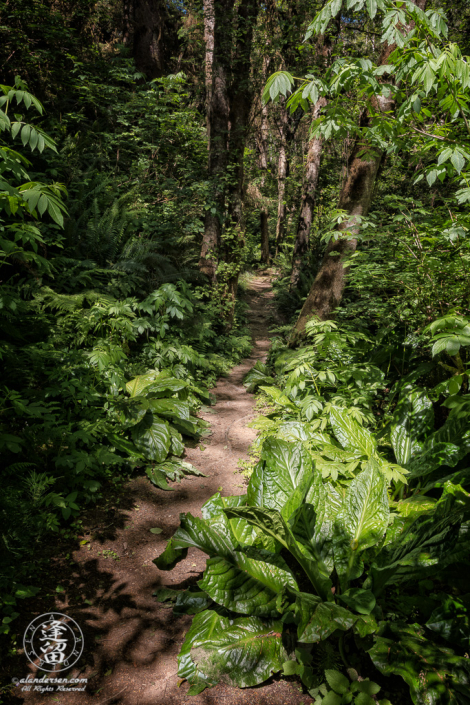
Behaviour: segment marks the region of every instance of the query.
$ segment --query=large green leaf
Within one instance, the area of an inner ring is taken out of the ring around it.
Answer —
[[[422,447],[422,453],[410,462],[407,467],[410,471],[409,479],[427,475],[442,466],[453,467],[470,452],[470,430],[467,418],[448,418],[442,427],[426,439]],[[443,475],[449,474],[444,468]]]
[[[415,705],[467,705],[470,701],[470,667],[467,659],[457,655],[449,648],[444,648],[424,638],[424,630],[417,625],[408,625],[397,622],[382,623],[381,631],[369,653],[376,668],[386,676],[400,675],[410,687],[410,693]]]
[[[155,414],[172,419],[184,419],[189,420],[190,416],[190,412],[189,403],[175,399],[148,399],[147,403]]]
[[[204,520],[187,513],[180,515],[180,526],[173,536],[172,541],[175,548],[183,548],[196,547],[212,557],[220,556],[232,561],[235,559],[233,539],[225,532],[221,532]]]
[[[332,633],[338,629],[345,631],[351,628],[357,619],[357,615],[353,615],[350,611],[332,602],[324,602],[316,600],[314,597],[305,593],[298,593],[296,598],[295,611],[298,637],[299,641],[306,643],[316,643],[329,637]]]
[[[151,371],[144,375],[140,375],[126,383],[126,390],[131,397],[134,397],[142,394],[142,391],[150,385],[157,379],[164,375],[164,373],[159,373],[155,371]]]
[[[323,483],[319,472],[317,471],[305,497],[304,501],[292,516],[289,523],[291,524],[293,533],[302,551],[325,567],[325,571],[328,576],[332,571],[334,566],[333,549],[334,551],[333,540],[335,524],[344,499],[331,483]]]
[[[212,558],[208,560],[203,580],[198,583],[199,587],[203,590],[217,603],[235,612],[262,617],[275,617],[277,613],[276,606],[277,595],[287,583],[296,588],[296,583],[289,571],[282,570],[272,564],[255,560],[242,553],[237,553],[237,566],[232,562],[222,558]]]
[[[404,465],[410,461],[411,457],[421,450],[421,439],[432,431],[434,424],[434,414],[432,403],[423,389],[410,387],[404,390],[398,402],[392,418],[390,436],[396,459],[398,464]]]
[[[163,553],[152,561],[160,570],[172,570],[178,562],[186,558],[188,550],[187,548],[178,548],[174,546],[174,541],[172,537],[168,543]]]
[[[189,382],[185,380],[175,378],[170,376],[164,371],[153,381],[145,388],[145,396],[150,399],[154,399],[171,396],[173,394],[189,386]]]
[[[148,401],[144,398],[140,398],[127,398],[121,403],[117,409],[120,421],[123,428],[129,428],[142,421],[146,414],[148,409]]]
[[[142,422],[133,428],[132,437],[135,444],[139,451],[149,460],[160,463],[164,461],[167,456],[170,449],[171,441],[171,436],[168,423],[164,420],[154,416],[148,413]]]
[[[203,433],[204,427],[201,420],[194,416],[190,416],[189,419],[186,419],[178,417],[172,417],[172,424],[182,433],[186,435],[192,437],[197,438]]]
[[[422,514],[404,528],[393,541],[384,546],[378,555],[371,569],[374,595],[378,596],[387,584],[396,584],[412,580],[421,579],[429,575],[437,575],[439,569],[446,565],[445,561],[450,559],[451,553],[459,538],[460,516],[443,505],[439,505],[431,515]]]
[[[458,646],[468,653],[470,646],[470,604],[468,599],[464,602],[462,599],[448,595],[444,595],[441,604],[435,609],[426,623],[426,627],[434,632],[454,646]]]
[[[277,510],[252,507],[244,508],[228,508],[224,511],[229,519],[239,517],[244,519],[251,524],[257,527],[277,541],[292,554],[310,580],[318,595],[325,600],[332,599],[331,592],[331,582],[327,576],[324,566],[306,557],[300,548],[282,515]]]
[[[350,588],[350,589],[339,595],[339,599],[351,609],[363,615],[370,615],[376,604],[376,599],[371,591],[359,588]]]
[[[247,492],[248,504],[254,506],[263,507],[281,510],[297,487],[304,483],[306,478],[312,474],[312,465],[311,458],[301,442],[291,443],[270,437],[264,443],[260,461],[257,465],[251,477]]]
[[[376,442],[373,436],[369,430],[364,428],[348,413],[347,409],[336,407],[332,407],[330,414],[330,422],[336,437],[341,444],[346,450],[357,451],[362,455],[369,456],[373,455],[376,449]]]
[[[257,529],[241,518],[234,518],[229,520],[224,513],[224,508],[231,507],[246,506],[247,502],[247,495],[223,497],[218,493],[207,500],[202,507],[202,513],[204,518],[211,521],[221,516],[224,522],[228,522],[227,528],[233,536],[235,542],[248,545],[253,545],[258,534]]]
[[[376,462],[372,458],[349,485],[343,504],[335,525],[334,550],[335,566],[342,586],[347,587],[349,581],[360,576],[362,572],[361,553],[366,549],[378,544],[384,535],[389,521],[389,506],[385,479]]]
[[[288,656],[281,639],[282,622],[269,622],[253,617],[243,617],[231,620],[212,610],[207,610],[195,616],[191,628],[187,634],[178,659],[178,675],[195,685],[212,686],[220,681],[237,687],[251,687],[263,682],[281,669]]]

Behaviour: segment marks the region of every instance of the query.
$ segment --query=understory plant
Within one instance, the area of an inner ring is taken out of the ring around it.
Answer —
[[[207,567],[196,588],[183,592],[156,591],[159,600],[176,601],[177,610],[196,614],[179,655],[179,677],[189,680],[192,695],[221,681],[244,688],[261,683],[276,672],[298,675],[316,702],[331,705],[343,703],[372,704],[390,689],[386,676],[399,676],[406,682],[414,704],[470,704],[468,613],[470,601],[466,582],[470,519],[469,469],[470,441],[467,400],[467,322],[460,315],[451,315],[435,321],[423,335],[420,345],[405,351],[406,374],[394,376],[389,367],[389,351],[394,342],[384,336],[381,345],[360,331],[339,331],[333,321],[310,323],[310,340],[299,351],[279,351],[272,367],[256,366],[244,381],[247,386],[260,389],[270,405],[266,415],[258,419],[260,459],[252,474],[245,495],[226,497],[216,494],[202,506],[202,519],[184,514],[180,526],[155,564],[162,570],[169,570],[186,557],[188,548],[197,547],[208,555]]]

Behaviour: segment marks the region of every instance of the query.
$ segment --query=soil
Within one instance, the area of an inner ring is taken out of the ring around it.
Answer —
[[[67,545],[50,547],[50,564],[42,596],[25,604],[29,607],[17,620],[17,632],[21,636],[31,620],[45,612],[59,611],[75,619],[83,630],[85,647],[80,666],[69,673],[69,678],[88,678],[88,683],[84,692],[54,693],[22,692],[20,684],[3,695],[3,701],[31,705],[89,705],[93,704],[150,705],[216,704],[225,705],[306,705],[313,702],[296,679],[283,679],[278,676],[255,688],[241,690],[221,684],[194,697],[187,696],[188,684],[178,679],[176,658],[193,617],[173,615],[172,609],[158,603],[152,595],[157,587],[185,588],[201,579],[206,561],[205,553],[190,548],[187,558],[169,572],[160,572],[152,562],[164,549],[168,540],[179,525],[180,511],[201,516],[200,506],[218,490],[224,495],[244,494],[246,481],[237,469],[239,459],[249,460],[248,451],[257,433],[246,425],[254,416],[254,398],[242,385],[243,378],[256,361],[265,359],[269,348],[268,322],[272,314],[272,293],[269,276],[259,276],[250,283],[246,296],[253,346],[252,353],[212,390],[217,403],[200,415],[210,422],[211,436],[186,447],[185,458],[204,473],[207,477],[187,477],[171,492],[156,489],[144,476],[134,479],[123,486],[122,490],[85,515],[82,536]],[[2,667],[7,678],[2,683],[37,675],[20,648]],[[156,527],[163,529],[157,536],[149,530]]]

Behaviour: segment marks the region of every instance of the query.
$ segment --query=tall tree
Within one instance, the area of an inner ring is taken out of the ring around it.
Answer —
[[[208,120],[210,140],[209,147],[209,177],[212,182],[212,201],[205,215],[204,232],[199,263],[199,270],[208,277],[211,282],[215,282],[222,228],[225,211],[225,191],[226,171],[228,163],[229,103],[229,85],[231,65],[231,44],[234,0],[219,0],[213,3],[205,3],[204,8],[206,15],[205,26],[206,46],[212,46],[212,52],[206,51],[206,86],[209,85],[210,101],[208,105]],[[209,16],[213,10],[213,17]],[[213,38],[209,35],[213,31]]]
[[[313,221],[317,187],[320,170],[321,157],[323,145],[323,141],[321,137],[312,137],[309,141],[306,161],[304,183],[299,217],[294,245],[291,277],[290,282],[291,288],[295,288],[299,281],[302,259],[308,250],[310,229]],[[312,119],[317,120],[321,109],[326,103],[326,98],[319,98],[312,111]]]
[[[169,72],[179,48],[178,31],[180,19],[174,10],[163,0],[134,0],[133,13],[133,50],[134,58],[137,68],[151,78],[159,77]],[[129,4],[126,0],[126,11],[129,18],[130,15]]]
[[[209,115],[210,129],[209,174],[213,184],[212,207],[206,211],[204,234],[199,265],[200,271],[207,275],[211,281],[215,282],[219,255],[222,254],[226,265],[225,294],[232,303],[232,312],[238,282],[240,251],[244,241],[243,209],[244,167],[243,161],[249,118],[253,97],[250,76],[251,66],[250,62],[253,30],[259,8],[259,0],[241,0],[234,9],[234,0],[221,0],[214,3],[214,37],[212,57],[212,89]],[[224,219],[227,225],[223,247],[221,249]]]
[[[345,261],[357,248],[357,235],[359,231],[361,218],[367,215],[371,203],[377,175],[384,153],[375,147],[364,136],[372,121],[369,112],[366,108],[361,114],[358,134],[348,164],[347,177],[341,189],[337,208],[345,211],[348,216],[339,226],[339,232],[347,232],[348,236],[330,240],[320,267],[292,332],[289,344],[293,346],[304,333],[307,321],[314,314],[323,320],[329,319],[340,302],[343,295],[348,267]],[[385,114],[394,109],[394,102],[390,96],[377,94],[373,100],[375,110]],[[378,66],[385,66],[391,54],[397,46],[393,43],[385,43],[381,51]],[[427,0],[413,0],[413,4],[417,5],[420,9],[424,9]],[[413,22],[401,28],[406,35],[413,29]]]

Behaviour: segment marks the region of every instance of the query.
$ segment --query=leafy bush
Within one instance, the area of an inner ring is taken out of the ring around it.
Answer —
[[[466,631],[468,602],[463,576],[469,551],[470,495],[464,488],[470,481],[466,464],[470,455],[467,402],[459,390],[466,387],[468,376],[438,358],[444,354],[455,360],[456,347],[435,347],[436,336],[455,337],[466,346],[466,320],[438,320],[406,360],[408,374],[390,378],[387,338],[379,345],[364,333],[338,327],[334,322],[310,322],[310,342],[295,352],[277,347],[273,362],[277,387],[266,366],[257,365],[244,380],[248,388],[258,388],[271,405],[267,415],[258,418],[260,459],[250,478],[246,495],[227,497],[216,494],[202,506],[202,520],[187,513],[163,553],[154,561],[161,570],[171,570],[193,545],[209,556],[203,579],[198,584],[198,600],[190,599],[191,590],[176,596],[180,611],[189,600],[195,616],[179,655],[179,676],[188,680],[193,694],[222,681],[245,688],[260,683],[277,671],[299,675],[310,694],[325,705],[353,702],[362,705],[373,703],[380,686],[357,675],[374,667],[385,676],[399,675],[407,682],[414,703],[470,703],[470,668],[468,664]],[[450,412],[438,429],[432,400],[442,400]],[[319,668],[325,644],[332,650],[331,664]],[[432,345],[436,360],[432,362],[429,351]],[[340,673],[341,664],[351,679]],[[450,368],[454,375],[442,380]],[[428,386],[416,385],[423,378]],[[157,591],[159,600],[168,597]]]

